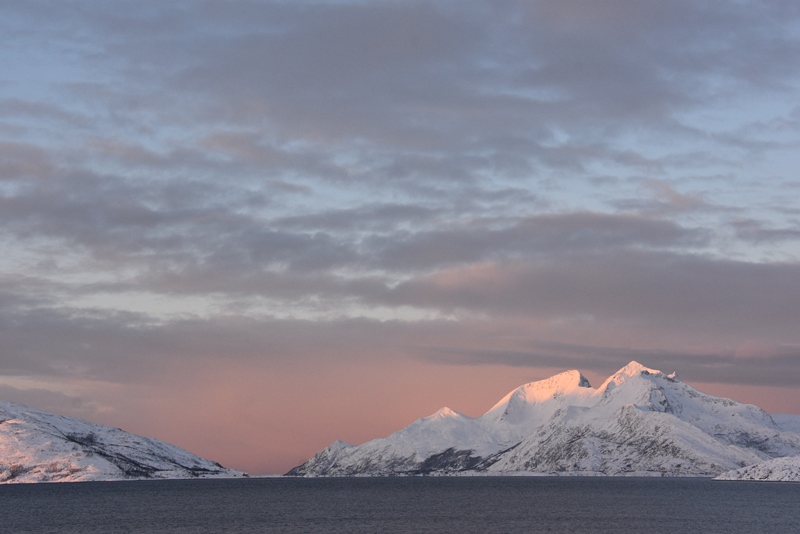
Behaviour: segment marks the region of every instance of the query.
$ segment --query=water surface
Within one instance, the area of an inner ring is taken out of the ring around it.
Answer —
[[[261,479],[148,481],[10,485],[0,486],[0,506],[3,516],[0,531],[42,533],[134,533],[143,532],[190,533],[327,532],[456,532],[460,533],[533,532],[590,533],[594,532],[667,533],[695,532],[714,533],[800,532],[800,483],[717,482],[706,479],[676,478],[490,477],[449,478],[415,477],[411,478]]]

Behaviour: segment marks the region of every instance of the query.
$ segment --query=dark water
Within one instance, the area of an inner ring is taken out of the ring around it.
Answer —
[[[155,532],[175,533],[346,532],[443,532],[466,533],[516,532],[721,533],[800,533],[800,483],[715,482],[705,479],[489,477],[471,478],[252,479],[10,485],[0,486],[0,531],[12,533],[124,533]]]

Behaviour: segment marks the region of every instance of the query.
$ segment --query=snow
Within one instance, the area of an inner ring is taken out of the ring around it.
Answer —
[[[800,434],[800,415],[786,414],[775,414],[771,416],[775,422],[782,430],[787,431],[794,432]]]
[[[742,468],[726,472],[715,478],[715,480],[740,480],[773,481],[800,482],[800,456],[792,456],[772,459]]]
[[[502,399],[483,416],[488,420],[495,419],[515,423],[527,421],[532,417],[543,417],[550,407],[555,407],[554,401],[561,399],[569,399],[564,402],[581,402],[581,399],[587,399],[594,390],[587,379],[577,371],[573,370],[564,372],[547,379],[526,384],[511,392]]]
[[[433,419],[437,419],[452,418],[450,417],[457,418],[464,417],[463,415],[447,407],[444,407],[437,411],[437,412],[428,418]]]
[[[128,433],[116,428],[95,424],[78,419],[51,414],[15,403],[0,402],[0,483],[44,482],[105,481],[144,478],[184,478],[216,476],[240,476],[245,474],[224,468],[218,464],[192,454],[176,446],[157,440]]]
[[[651,374],[661,373],[660,372],[646,367],[635,361],[632,361],[610,377],[600,386],[599,391],[603,392],[610,391],[634,376],[640,376],[644,372]]]
[[[777,457],[800,454],[800,434],[792,431],[800,416],[779,417],[779,423],[758,407],[702,393],[680,380],[675,372],[668,375],[632,361],[594,389],[578,370],[567,371],[547,379],[526,384],[510,392],[482,416],[474,419],[445,408],[388,436],[354,447],[325,449],[288,474],[307,476],[418,474],[539,474],[710,476]]]

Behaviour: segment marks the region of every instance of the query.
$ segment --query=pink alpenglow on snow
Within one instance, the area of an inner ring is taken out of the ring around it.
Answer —
[[[777,472],[773,479],[791,477],[789,463],[772,459],[800,454],[800,433],[796,432],[800,416],[775,419],[756,406],[705,394],[680,381],[676,373],[666,374],[633,361],[609,378],[596,390],[579,371],[569,371],[515,389],[481,417],[470,418],[445,408],[384,438],[373,440],[356,447],[338,441],[287,474],[295,476],[332,476],[437,474],[442,475],[501,475],[518,474],[638,476],[714,476],[749,464],[757,473]]]

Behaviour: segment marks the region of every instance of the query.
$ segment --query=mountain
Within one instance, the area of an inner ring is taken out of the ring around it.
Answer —
[[[773,458],[800,454],[800,436],[790,416],[782,426],[758,407],[702,393],[682,381],[675,373],[668,375],[632,361],[595,389],[580,372],[573,370],[514,389],[481,417],[472,418],[445,408],[388,436],[354,447],[338,440],[286,474],[290,476],[339,476],[528,474],[711,476]]]
[[[142,437],[114,428],[91,423],[78,419],[51,414],[25,406],[9,402],[0,402],[0,483],[98,481],[156,478],[183,478],[245,475],[240,472],[224,468],[219,464],[194,455],[176,446],[150,438]]]
[[[800,434],[800,415],[788,414],[775,414],[771,416],[775,422],[784,430],[794,432]]]
[[[800,456],[790,456],[770,459],[755,464],[725,472],[714,478],[718,480],[743,480],[800,482]],[[782,414],[774,414],[773,419],[781,429],[800,434],[800,415]]]
[[[715,480],[736,480],[769,481],[800,482],[800,456],[793,456],[789,457],[776,458],[738,469],[729,471],[715,477]]]

